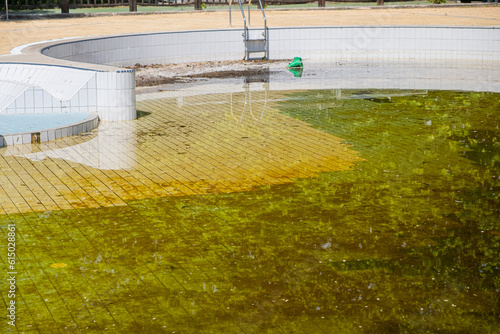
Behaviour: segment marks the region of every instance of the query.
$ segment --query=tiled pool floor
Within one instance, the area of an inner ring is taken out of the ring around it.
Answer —
[[[315,333],[460,332],[498,333],[498,266],[499,223],[498,94],[474,92],[335,90],[301,90],[277,92],[251,91],[251,101],[245,92],[219,93],[191,96],[165,91],[146,98],[138,96],[139,119],[132,121],[102,124],[89,133],[35,145],[20,145],[0,149],[0,225],[6,241],[8,224],[16,225],[16,328],[6,324],[6,333]],[[7,264],[6,242],[1,242],[0,259]],[[4,304],[10,301],[5,288],[0,291]]]
[[[3,197],[0,213],[37,212],[52,210],[84,208],[123,205],[129,200],[155,197],[243,191],[263,185],[288,183],[297,178],[314,176],[321,172],[347,169],[355,161],[359,159],[349,146],[341,143],[341,139],[311,128],[308,124],[285,116],[277,112],[269,102],[265,105],[262,92],[254,94],[251,108],[244,112],[244,94],[224,95],[207,100],[204,96],[186,97],[181,107],[176,99],[138,102],[138,109],[143,116],[136,121],[115,123],[104,123],[97,129],[85,136],[65,138],[52,143],[3,148],[1,154],[2,186],[0,190]],[[267,100],[280,99],[280,93],[275,93]]]
[[[296,178],[313,177],[322,172],[347,169],[360,158],[341,139],[310,127],[307,123],[282,115],[273,105],[283,99],[283,93],[269,93],[264,101],[264,92],[255,92],[250,106],[245,106],[245,93],[185,97],[180,105],[178,99],[161,99],[138,102],[140,117],[135,121],[103,124],[90,133],[35,145],[17,145],[0,149],[0,215],[18,223],[18,286],[21,292],[18,296],[18,332],[99,332],[103,331],[144,333],[203,332],[203,324],[212,323],[219,312],[225,318],[226,306],[215,311],[214,306],[224,302],[209,296],[217,291],[226,288],[214,261],[201,259],[195,272],[177,271],[167,276],[153,268],[127,268],[127,274],[114,265],[100,264],[104,250],[94,251],[97,234],[107,239],[105,230],[88,233],[93,227],[86,222],[91,209],[107,208],[120,210],[133,208],[133,200],[139,200],[219,193],[236,193],[270,185],[289,184]],[[162,297],[151,295],[143,299],[140,285],[158,284],[181,290],[193,283],[204,287],[210,300],[197,300],[196,315],[182,311],[185,306],[173,305]],[[255,332],[260,326],[240,324],[234,319],[216,326],[218,332]],[[84,262],[91,266],[89,276],[81,280],[78,274],[57,273],[59,269],[49,267],[57,262],[67,264],[66,270],[86,270]],[[50,231],[45,242],[36,241],[40,235],[32,224],[40,218]],[[79,231],[76,235],[57,217],[60,212]],[[135,283],[112,279],[115,271],[133,278]],[[94,279],[116,286],[107,292],[102,286],[95,290]],[[121,227],[116,237],[134,242],[134,233],[122,236]],[[175,238],[185,238],[194,241],[191,227],[184,236],[177,232]],[[121,319],[126,314],[133,314],[135,326]],[[183,268],[172,257],[168,268]],[[103,211],[98,220],[103,222],[111,219]],[[130,217],[132,221],[141,223],[141,217]],[[185,320],[185,316],[198,318],[195,322]],[[118,297],[121,304],[107,303]],[[71,255],[62,243],[72,247]],[[23,222],[16,220],[20,212]],[[185,248],[178,244],[178,251]]]

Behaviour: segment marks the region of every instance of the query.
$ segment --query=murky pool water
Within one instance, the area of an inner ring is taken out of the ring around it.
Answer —
[[[500,94],[439,91],[316,90],[283,92],[265,107],[275,111],[262,117],[263,103],[254,101],[254,115],[246,111],[247,126],[241,120],[242,104],[237,114],[221,103],[207,104],[212,97],[220,101],[221,95],[205,96],[203,105],[188,109],[206,119],[206,124],[228,134],[224,140],[209,131],[184,146],[204,146],[211,156],[217,153],[232,159],[226,175],[242,170],[252,187],[245,187],[245,180],[225,181],[226,190],[217,189],[220,180],[213,176],[210,190],[172,196],[141,196],[123,206],[5,215],[0,218],[3,226],[12,221],[17,222],[20,264],[19,289],[19,329],[45,332],[111,331],[122,333],[320,333],[495,333],[500,329]],[[187,123],[177,132],[145,130],[141,126],[163,109],[182,108],[174,98],[140,104],[143,116],[138,120],[136,154],[147,150],[152,141],[182,139],[187,131],[200,132]],[[283,156],[280,149],[259,151],[271,136],[292,143]],[[183,165],[189,150],[157,158]],[[321,140],[331,140],[336,149],[318,144],[315,135],[305,131],[321,130]],[[242,150],[231,155],[218,146],[225,140]],[[282,126],[268,126],[264,132],[255,132],[266,119]],[[232,136],[224,122],[239,125]],[[50,263],[69,262],[65,268],[50,268]],[[338,147],[338,160],[328,158]],[[198,160],[198,169],[211,169]],[[257,159],[256,151],[267,158]]]

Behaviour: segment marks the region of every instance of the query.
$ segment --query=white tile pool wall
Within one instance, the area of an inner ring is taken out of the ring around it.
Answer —
[[[212,31],[200,31],[176,32],[118,36],[72,42],[61,43],[42,50],[42,54],[61,59],[90,63],[117,66],[131,66],[139,63],[145,65],[153,64],[182,63],[200,61],[233,60],[242,59],[244,48],[242,37],[240,30],[216,30]]]
[[[500,29],[496,27],[440,27],[414,26],[392,27],[375,26],[360,27],[269,28],[269,59],[288,59],[298,56],[303,58],[325,60],[340,60],[363,59],[372,61],[385,60],[442,59],[457,60],[500,61]],[[118,66],[130,66],[139,63],[144,65],[149,64],[183,63],[197,61],[238,60],[244,58],[244,45],[241,30],[220,30],[159,33],[110,37],[82,41],[61,43],[42,50],[45,55],[67,60]],[[259,28],[252,31],[259,32]]]
[[[13,145],[28,144],[33,143],[33,135],[37,136],[39,142],[44,142],[78,134],[90,131],[98,126],[99,122],[98,114],[94,113],[90,113],[88,118],[84,121],[76,124],[70,124],[54,128],[24,133],[0,135],[0,147]]]
[[[438,59],[488,61],[500,61],[500,29],[496,27],[439,27],[417,26],[395,27],[368,26],[366,27],[329,27],[270,29],[269,33],[270,41],[270,58],[286,59],[298,56],[305,58],[327,60],[342,60],[363,59],[372,61],[387,60],[413,60]]]
[[[45,66],[26,64],[0,64],[0,78],[10,78],[15,81],[0,81],[0,86],[4,92],[11,92],[8,97],[4,97],[1,102],[4,107],[0,112],[0,114],[33,114],[71,112],[93,112],[97,111],[95,72],[91,71],[81,71],[69,68],[62,68],[55,66]]]
[[[203,61],[241,60],[244,55],[244,45],[241,30],[233,29],[174,32],[117,36],[54,43],[37,50],[38,63],[43,63],[44,55],[78,63],[68,66],[18,63],[14,61],[0,63],[0,113],[16,113],[79,112],[86,111],[98,113],[101,120],[110,121],[130,120],[136,118],[135,97],[135,75],[133,70],[121,69],[107,71],[91,70],[84,63],[118,66],[176,63]],[[269,59],[291,59],[297,55],[308,60],[348,61],[358,59],[371,65],[386,61],[413,61],[433,63],[437,60],[461,61],[465,64],[497,64],[500,60],[500,29],[496,27],[450,27],[404,26],[396,27],[370,26],[358,27],[269,28]],[[440,72],[435,70],[434,76],[439,80]],[[423,85],[429,77],[424,77],[422,81]],[[260,33],[257,28],[252,33]]]
[[[135,106],[135,73],[131,70],[118,70],[114,72],[108,72],[59,66],[19,63],[0,63],[0,114],[28,114],[74,112],[97,112],[101,120],[108,121],[117,121],[134,119],[136,115]]]
[[[106,121],[122,121],[131,120],[136,118],[135,77],[135,70],[118,70],[115,72],[106,72],[102,71],[96,72],[95,93],[96,91],[96,108],[100,119]]]

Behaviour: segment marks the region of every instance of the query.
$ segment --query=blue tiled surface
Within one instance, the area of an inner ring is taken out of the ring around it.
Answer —
[[[89,117],[89,113],[57,113],[55,114],[34,114],[12,115],[0,115],[0,135],[15,134],[29,132],[37,132],[43,130],[60,127],[85,120]]]

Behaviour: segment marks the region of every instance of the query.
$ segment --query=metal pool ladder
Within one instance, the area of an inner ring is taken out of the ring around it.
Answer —
[[[263,29],[249,30],[250,22],[250,10],[251,0],[248,0],[248,26],[243,7],[242,0],[238,0],[239,5],[243,19],[244,23],[244,31],[242,35],[244,39],[245,47],[245,60],[258,59],[268,59],[268,33],[267,20],[261,0],[258,0],[262,15],[263,15],[264,25]],[[263,56],[259,57],[251,58],[249,55],[253,53],[263,53]],[[230,0],[229,7],[229,15],[230,27],[231,25],[231,8],[232,0]],[[258,34],[260,31],[260,37]]]

